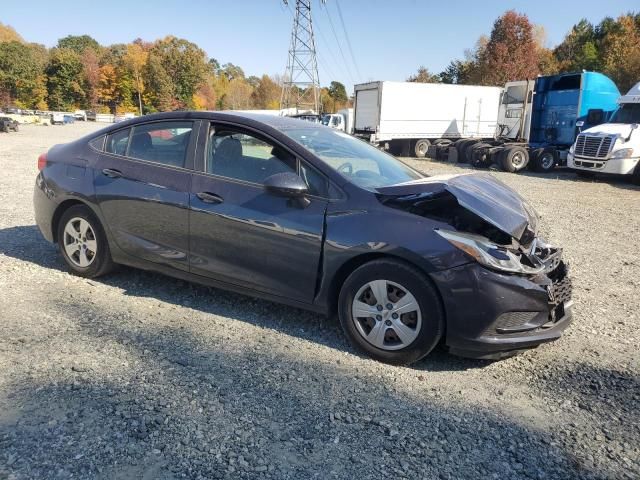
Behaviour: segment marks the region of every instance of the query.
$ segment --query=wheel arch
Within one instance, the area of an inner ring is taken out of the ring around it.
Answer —
[[[385,252],[366,252],[354,256],[343,262],[328,281],[329,289],[326,295],[327,309],[328,315],[333,317],[337,312],[338,300],[342,286],[349,275],[361,266],[374,260],[387,259],[397,261],[414,268],[420,271],[434,289],[436,293],[441,306],[444,317],[443,335],[442,338],[445,338],[447,323],[447,313],[441,292],[436,283],[429,274],[428,270],[418,263],[401,255]]]
[[[85,206],[91,210],[95,215],[95,209],[88,203],[79,199],[75,198],[71,198],[65,200],[58,205],[55,210],[52,217],[51,224],[51,229],[54,242],[57,243],[58,239],[58,224],[61,218],[65,211],[74,206],[80,205]],[[98,216],[98,221],[102,222],[101,221]]]

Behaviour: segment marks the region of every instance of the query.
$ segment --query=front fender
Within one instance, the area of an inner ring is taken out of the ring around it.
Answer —
[[[315,303],[330,311],[334,308],[336,292],[340,290],[343,281],[352,270],[366,261],[382,256],[394,257],[416,266],[427,274],[444,270],[469,263],[469,258],[436,233],[435,228],[447,228],[445,224],[397,210],[384,208],[377,210],[327,211],[326,226],[321,267],[321,273]]]

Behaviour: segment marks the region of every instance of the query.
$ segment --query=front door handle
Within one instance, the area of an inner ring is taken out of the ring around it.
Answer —
[[[106,168],[102,170],[102,173],[106,176],[112,178],[118,178],[122,177],[122,172],[118,171],[120,170]]]
[[[218,204],[223,203],[223,198],[218,195],[208,192],[201,192],[196,194],[196,195],[199,199],[205,203],[214,204]]]

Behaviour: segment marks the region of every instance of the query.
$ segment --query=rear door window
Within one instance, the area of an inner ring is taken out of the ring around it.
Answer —
[[[193,129],[193,121],[171,121],[146,124],[134,127],[127,155],[130,157],[176,167],[184,167],[189,144],[189,140]]]
[[[126,153],[129,139],[130,129],[125,129],[114,133],[108,136],[105,152],[120,155],[125,155]]]

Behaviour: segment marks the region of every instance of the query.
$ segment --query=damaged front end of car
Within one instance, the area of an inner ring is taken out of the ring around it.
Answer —
[[[454,338],[448,336],[447,343],[453,352],[477,358],[498,358],[508,352],[534,347],[541,343],[558,338],[570,321],[571,299],[571,286],[567,266],[562,259],[562,249],[549,244],[537,234],[538,216],[530,205],[512,189],[488,174],[468,174],[449,176],[438,176],[378,189],[379,199],[384,205],[424,217],[449,226],[435,228],[437,234],[476,262],[432,275],[441,290],[448,315],[448,322],[459,324],[448,331],[465,332]]]

